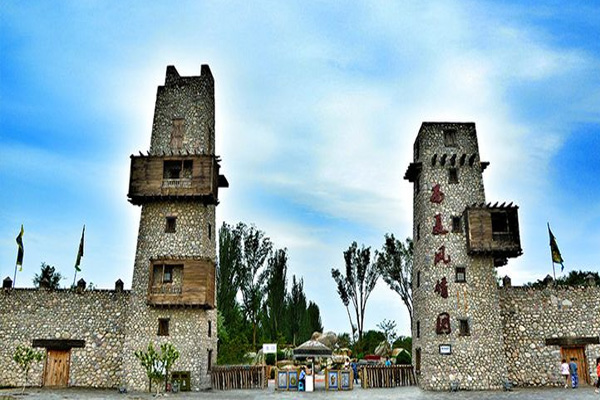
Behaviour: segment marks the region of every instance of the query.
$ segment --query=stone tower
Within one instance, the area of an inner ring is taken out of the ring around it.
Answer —
[[[208,65],[201,65],[201,76],[181,77],[173,65],[167,67],[165,85],[158,87],[152,131],[150,150],[146,155],[131,156],[131,171],[128,197],[132,204],[142,206],[132,285],[132,294],[128,325],[125,330],[123,385],[137,389],[145,389],[148,383],[144,371],[133,354],[135,350],[145,349],[149,342],[159,345],[166,342],[172,343],[180,351],[180,357],[174,365],[175,374],[193,390],[210,387],[209,370],[216,359],[217,341],[217,322],[215,287],[216,270],[215,210],[218,203],[218,188],[229,186],[224,176],[219,174],[219,158],[214,154],[215,126],[214,81]]]
[[[453,385],[459,384],[461,389],[485,389],[500,388],[507,375],[495,268],[506,264],[507,258],[521,255],[517,210],[512,204],[486,204],[482,174],[489,163],[480,161],[475,123],[436,123],[424,122],[421,127],[414,145],[414,157],[404,177],[414,184],[414,217],[413,227],[414,249],[413,274],[413,359],[421,387],[428,390],[447,390]]]

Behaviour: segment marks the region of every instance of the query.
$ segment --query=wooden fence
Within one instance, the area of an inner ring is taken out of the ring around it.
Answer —
[[[259,365],[260,366],[213,366],[211,369],[211,385],[213,389],[220,390],[245,389],[266,389],[268,385],[267,367]]]
[[[401,386],[411,386],[416,385],[416,379],[412,365],[397,365],[389,366],[376,365],[372,366],[365,366],[361,368],[362,375],[361,386],[364,388],[385,388]]]

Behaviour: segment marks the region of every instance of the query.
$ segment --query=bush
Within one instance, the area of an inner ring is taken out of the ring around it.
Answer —
[[[399,353],[396,358],[396,364],[398,365],[405,364],[403,365],[412,364],[412,359],[410,354],[406,352],[403,351]]]

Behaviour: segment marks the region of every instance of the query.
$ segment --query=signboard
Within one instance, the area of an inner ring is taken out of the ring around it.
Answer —
[[[448,355],[452,354],[452,346],[449,344],[442,344],[444,345],[439,345],[439,353],[443,355]]]
[[[277,344],[275,343],[273,344],[263,344],[263,354],[276,354],[277,352]]]

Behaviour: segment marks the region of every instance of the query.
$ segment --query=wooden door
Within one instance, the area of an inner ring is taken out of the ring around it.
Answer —
[[[44,378],[43,385],[47,386],[64,387],[68,386],[70,363],[70,350],[54,350],[48,349],[44,371]]]
[[[571,358],[575,358],[578,368],[578,372],[579,380],[580,384],[591,384],[588,365],[587,360],[585,353],[585,347],[581,346],[579,347],[561,347],[561,357],[567,360],[567,364],[570,362]]]

